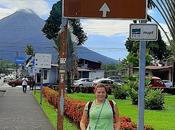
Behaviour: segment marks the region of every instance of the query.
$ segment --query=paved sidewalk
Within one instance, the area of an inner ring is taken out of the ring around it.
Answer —
[[[7,88],[7,91],[5,95],[4,96],[0,96],[0,130],[54,130],[49,121],[45,115],[42,111],[40,107],[37,103],[29,90],[25,93],[22,92],[22,88]]]

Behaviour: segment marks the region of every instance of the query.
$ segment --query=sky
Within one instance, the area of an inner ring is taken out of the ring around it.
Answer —
[[[132,20],[112,20],[82,19],[81,22],[83,29],[87,35],[88,37],[87,41],[84,44],[84,46],[92,50],[101,54],[117,60],[126,58],[126,57],[128,53],[125,47],[125,42],[129,35],[129,26],[132,22]],[[20,9],[31,9],[38,15],[43,19],[47,19],[54,3],[55,3],[59,0],[0,0],[0,19],[5,17],[11,14]],[[155,9],[148,11],[148,13],[157,20],[168,34],[169,34],[168,28],[167,27],[164,21],[157,10]],[[162,32],[162,36],[166,43],[167,40],[164,34]]]

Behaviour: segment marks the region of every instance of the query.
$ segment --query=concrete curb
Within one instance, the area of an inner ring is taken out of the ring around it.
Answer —
[[[41,110],[45,116],[47,118],[53,129],[55,129],[53,125],[46,114],[42,108],[42,107],[38,102],[36,98],[34,96],[32,91],[32,96],[36,102],[39,106]]]

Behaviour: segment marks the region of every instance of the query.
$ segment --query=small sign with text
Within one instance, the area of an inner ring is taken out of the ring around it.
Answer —
[[[137,41],[157,41],[158,37],[158,26],[155,24],[130,24],[130,34],[129,36],[130,40]]]

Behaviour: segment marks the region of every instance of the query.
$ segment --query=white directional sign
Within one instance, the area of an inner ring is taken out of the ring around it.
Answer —
[[[102,17],[107,17],[107,12],[110,12],[110,10],[107,4],[105,2],[100,9],[99,11],[102,11],[103,13]]]
[[[158,38],[158,26],[155,24],[130,24],[130,37],[129,35],[130,40],[137,41],[156,41]]]
[[[50,54],[36,53],[35,56],[35,63],[34,64],[35,68],[51,68],[51,54]]]

